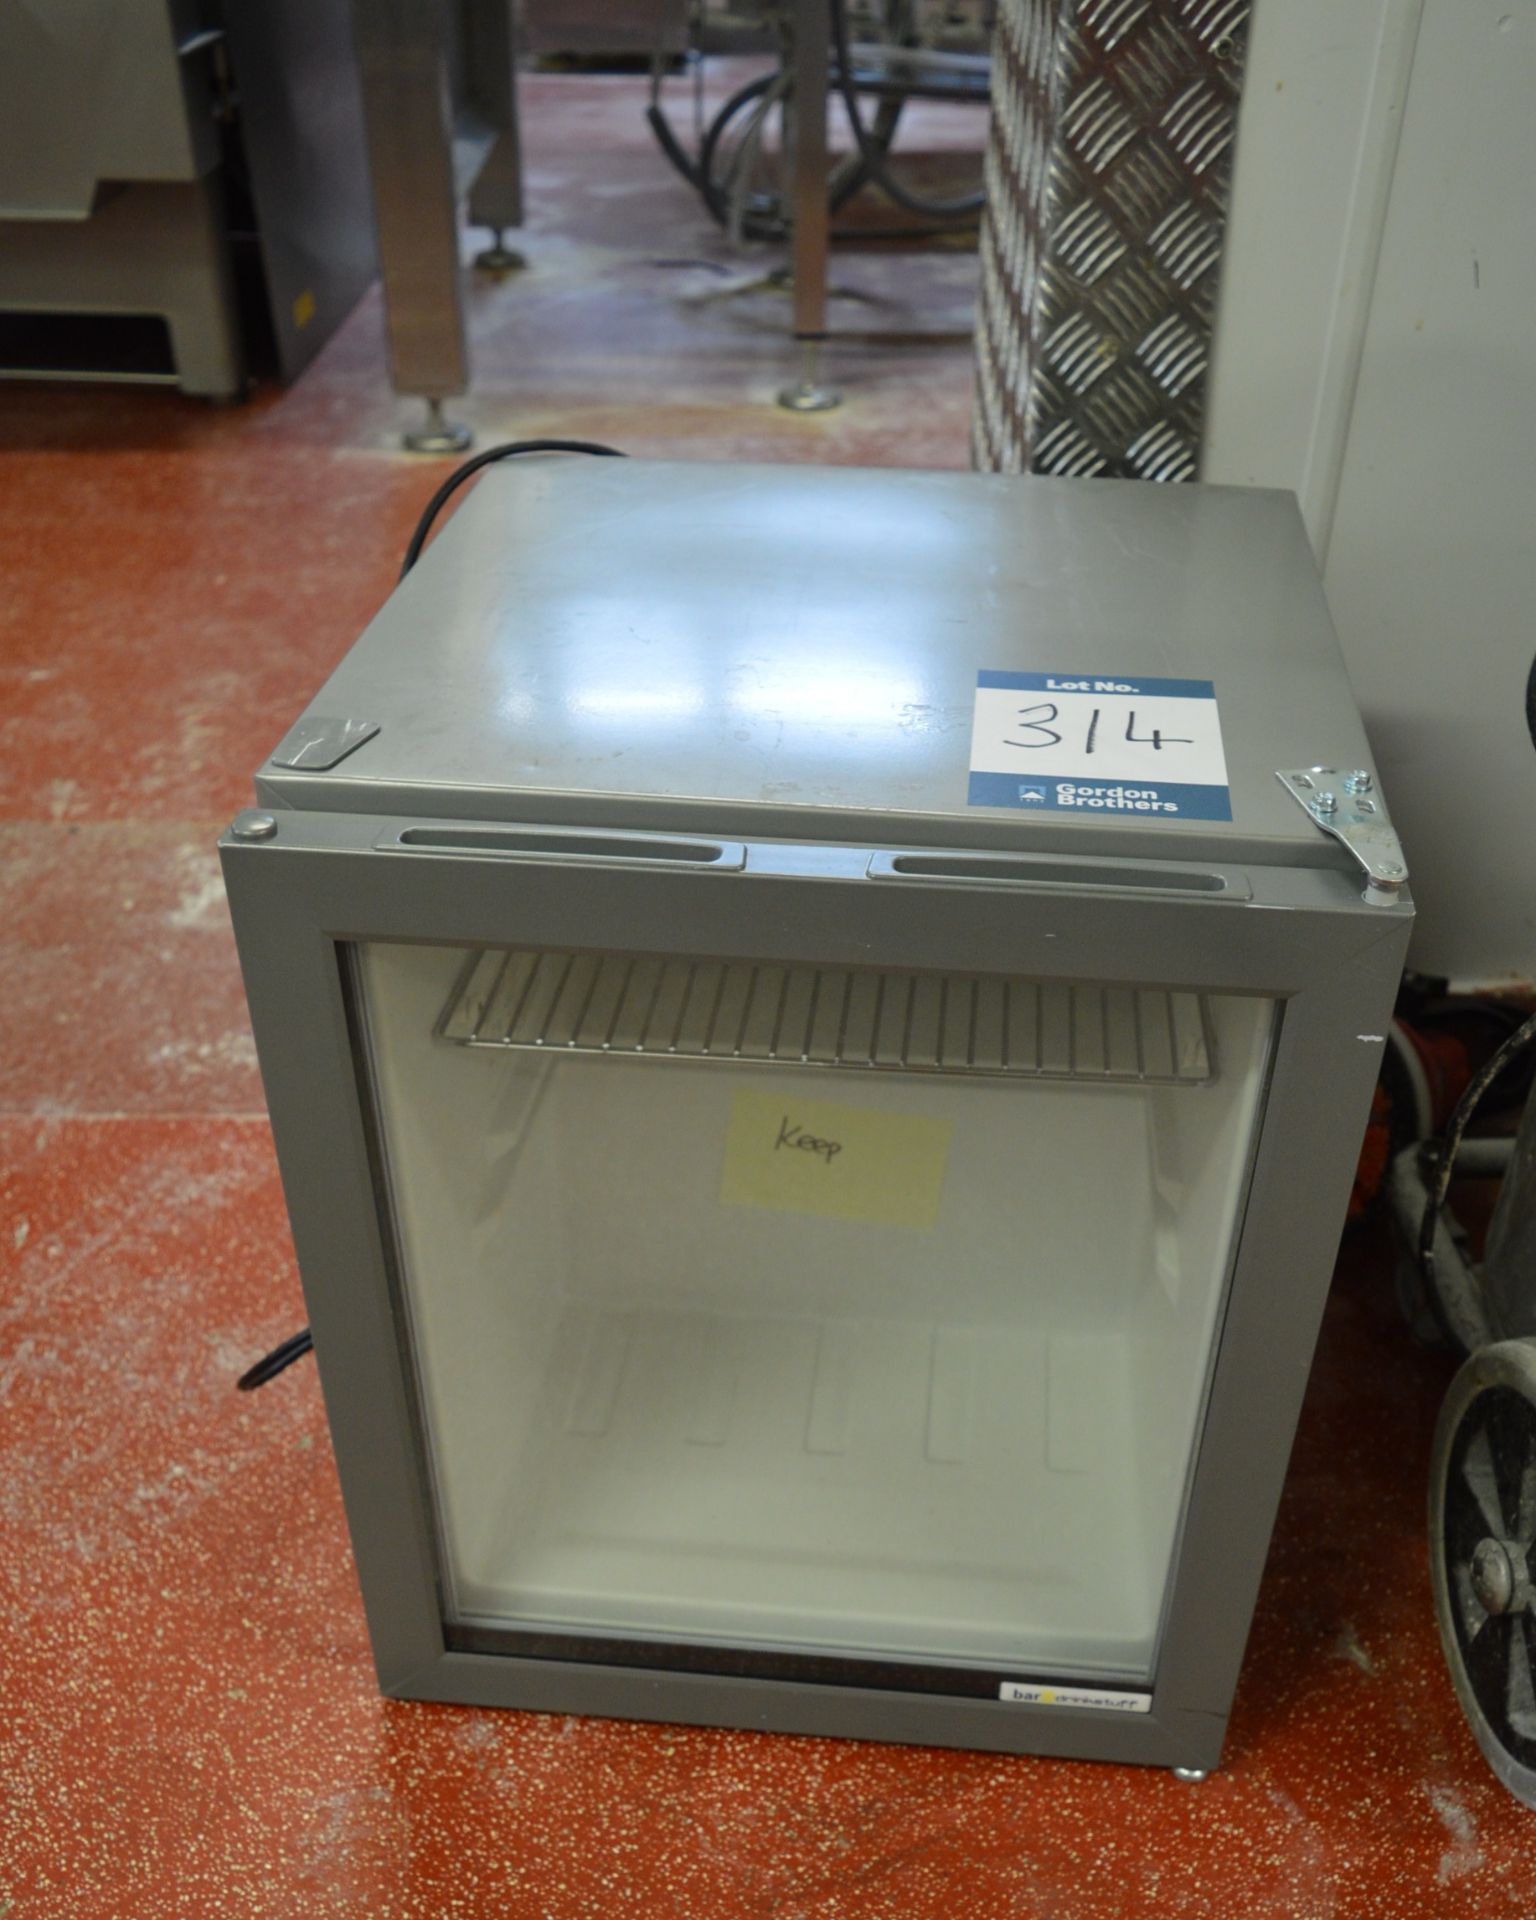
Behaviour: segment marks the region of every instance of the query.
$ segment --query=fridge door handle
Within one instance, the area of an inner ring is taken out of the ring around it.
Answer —
[[[377,851],[412,854],[468,854],[495,859],[565,863],[575,860],[641,866],[733,871],[744,868],[747,851],[742,843],[628,832],[622,830],[546,827],[455,825],[440,822],[413,824],[386,830],[373,842]]]
[[[867,877],[881,881],[920,881],[992,887],[1065,888],[1087,891],[1181,894],[1234,901],[1252,900],[1252,886],[1241,869],[1183,865],[1169,862],[1115,860],[1052,854],[996,854],[913,850],[877,852],[869,859]]]

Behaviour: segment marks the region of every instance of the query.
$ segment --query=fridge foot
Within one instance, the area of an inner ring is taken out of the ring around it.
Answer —
[[[444,414],[441,400],[428,398],[426,418],[421,427],[402,434],[403,446],[410,452],[441,454],[463,451],[471,444],[474,435],[466,425],[448,420]]]
[[[1170,1769],[1175,1779],[1188,1784],[1198,1784],[1204,1782],[1208,1777],[1208,1769],[1176,1766]]]

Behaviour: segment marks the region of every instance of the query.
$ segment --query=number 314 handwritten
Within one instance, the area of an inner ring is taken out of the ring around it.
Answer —
[[[1064,736],[1051,724],[1061,719],[1059,707],[1054,702],[1041,702],[1018,710],[1015,723],[1021,731],[1037,737],[1018,740],[1005,735],[1004,744],[1027,750],[1047,748],[1061,744]],[[1150,745],[1154,751],[1161,751],[1166,745],[1194,743],[1190,738],[1166,735],[1155,726],[1145,735],[1136,734],[1136,710],[1129,709],[1123,739],[1128,743]],[[1095,753],[1103,709],[1094,706],[1088,724],[1082,750],[1087,754]]]

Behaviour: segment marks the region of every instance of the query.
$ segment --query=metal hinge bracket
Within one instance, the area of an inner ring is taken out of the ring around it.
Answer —
[[[1366,769],[1314,768],[1277,771],[1277,778],[1318,827],[1342,843],[1357,860],[1368,878],[1363,897],[1368,904],[1384,906],[1396,905],[1408,876],[1402,848],[1375,791],[1374,780]]]

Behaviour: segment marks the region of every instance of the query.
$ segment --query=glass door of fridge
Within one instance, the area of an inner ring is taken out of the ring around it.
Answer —
[[[819,1658],[1148,1683],[1265,1086],[1276,1004],[1264,998],[959,975],[724,963],[592,952],[477,950],[368,941],[351,956],[436,1521],[446,1624],[478,1646],[602,1644],[604,1658],[782,1672]]]

